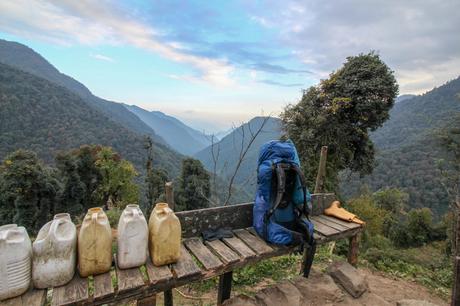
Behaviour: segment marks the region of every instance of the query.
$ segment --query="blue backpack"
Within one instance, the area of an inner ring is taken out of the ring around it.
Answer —
[[[295,147],[291,140],[283,141],[279,141],[273,140],[263,145],[260,150],[258,162],[258,169],[257,188],[253,213],[253,226],[259,235],[264,238],[267,242],[281,245],[308,244],[310,247],[315,244],[313,236],[313,226],[308,217],[311,208],[310,203],[311,197],[306,187],[304,175],[300,169],[300,161]]]

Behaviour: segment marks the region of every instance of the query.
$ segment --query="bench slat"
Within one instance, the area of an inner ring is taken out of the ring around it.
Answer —
[[[139,268],[138,267],[134,268],[126,269],[119,269],[118,265],[116,265],[116,272],[118,283],[118,293],[131,290],[144,286],[144,282],[142,274]]]
[[[150,258],[147,258],[146,268],[150,283],[152,284],[163,283],[168,281],[173,278],[173,275],[168,265],[160,266],[158,267],[153,265],[153,264]]]
[[[201,273],[201,271],[197,264],[194,261],[192,257],[189,253],[188,251],[182,243],[181,248],[181,255],[179,261],[176,263],[172,264],[172,267],[174,271],[175,275],[178,279],[193,276]]]
[[[206,270],[210,270],[217,269],[223,266],[223,263],[204,245],[200,238],[195,238],[184,241],[184,243],[186,246],[201,263],[202,263]]]
[[[266,242],[259,237],[252,234],[246,230],[244,229],[236,229],[238,230],[234,230],[234,232],[238,238],[239,238],[243,241],[253,250],[259,255],[268,253],[273,251],[273,249],[269,246],[268,246]]]
[[[324,219],[317,217],[315,219],[316,223],[317,222],[332,228],[341,232],[345,232],[349,230],[350,228],[344,226],[330,221],[331,220]]]
[[[112,283],[112,279],[111,274],[112,273],[108,272],[106,273],[94,276],[94,298],[97,299],[101,298],[114,293],[114,289]]]
[[[361,225],[354,222],[349,222],[332,217],[324,215],[320,215],[322,216],[317,216],[320,220],[324,220],[331,223],[340,225],[346,228],[351,229],[355,229],[361,227]]]
[[[326,236],[326,237],[335,235],[341,232],[333,228],[318,222],[313,216],[311,219],[310,219],[314,226],[314,230],[318,232],[322,235]]]
[[[217,254],[220,258],[225,264],[229,264],[237,262],[240,260],[240,257],[226,245],[220,240],[215,240],[213,241],[205,241],[205,243],[209,249],[210,248],[215,254]]]
[[[223,242],[240,255],[243,259],[247,259],[252,258],[256,256],[256,253],[251,249],[242,241],[238,238],[237,237],[233,237],[231,238],[225,238],[224,237]]]
[[[61,305],[74,304],[88,299],[88,279],[80,277],[78,272],[76,272],[73,279],[66,285],[57,288],[53,288],[53,292],[52,305]]]

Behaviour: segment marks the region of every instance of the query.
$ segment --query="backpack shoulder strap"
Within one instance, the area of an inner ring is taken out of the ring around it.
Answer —
[[[307,190],[305,177],[303,173],[300,168],[296,165],[292,165],[292,169],[296,172],[299,178],[301,184],[303,195],[303,213],[307,218],[309,217],[309,213],[307,207]]]

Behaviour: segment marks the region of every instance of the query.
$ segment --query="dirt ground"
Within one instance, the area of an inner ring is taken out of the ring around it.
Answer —
[[[416,283],[401,279],[389,277],[379,272],[372,271],[365,269],[359,269],[360,272],[365,275],[370,289],[358,299],[354,299],[341,288],[336,285],[329,276],[324,273],[317,270],[312,271],[308,284],[304,284],[299,287],[307,297],[302,305],[335,305],[339,306],[364,305],[375,306],[396,305],[396,302],[405,299],[410,299],[427,301],[440,306],[449,305],[448,301],[442,299],[434,294],[428,289]],[[192,291],[186,287],[182,287],[177,290],[173,290],[175,305],[216,305],[217,295],[216,288],[204,294],[200,294]],[[273,281],[266,280],[247,288],[240,288],[232,292],[232,296],[235,296],[242,292],[251,296],[264,289],[275,285]],[[163,305],[163,295],[157,296],[157,305]]]

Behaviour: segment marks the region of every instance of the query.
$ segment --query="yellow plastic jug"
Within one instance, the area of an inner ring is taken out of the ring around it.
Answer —
[[[130,204],[124,209],[119,220],[117,242],[118,246],[117,251],[117,264],[120,269],[135,268],[146,263],[148,251],[148,227],[147,222],[143,214],[138,205]]]
[[[89,209],[82,223],[78,238],[78,252],[79,272],[82,277],[104,273],[110,271],[112,260],[112,235],[110,225],[107,217],[102,208],[97,207]]]
[[[69,214],[65,213],[61,213],[55,215],[53,220],[45,224],[40,230],[37,237],[32,246],[33,255],[32,276],[33,283],[36,288],[44,288],[61,286],[69,282],[73,277],[75,270],[76,263],[77,235],[76,227],[72,222]]]
[[[169,208],[167,203],[157,203],[149,218],[149,250],[152,261],[155,266],[159,266],[172,263],[177,262],[180,257],[181,233],[181,226],[179,220],[171,209]]]
[[[0,226],[0,301],[5,299],[14,297],[23,294],[29,287],[31,279],[31,265],[32,249],[31,242],[25,228],[21,226],[19,227],[15,224],[9,224],[7,225]]]

